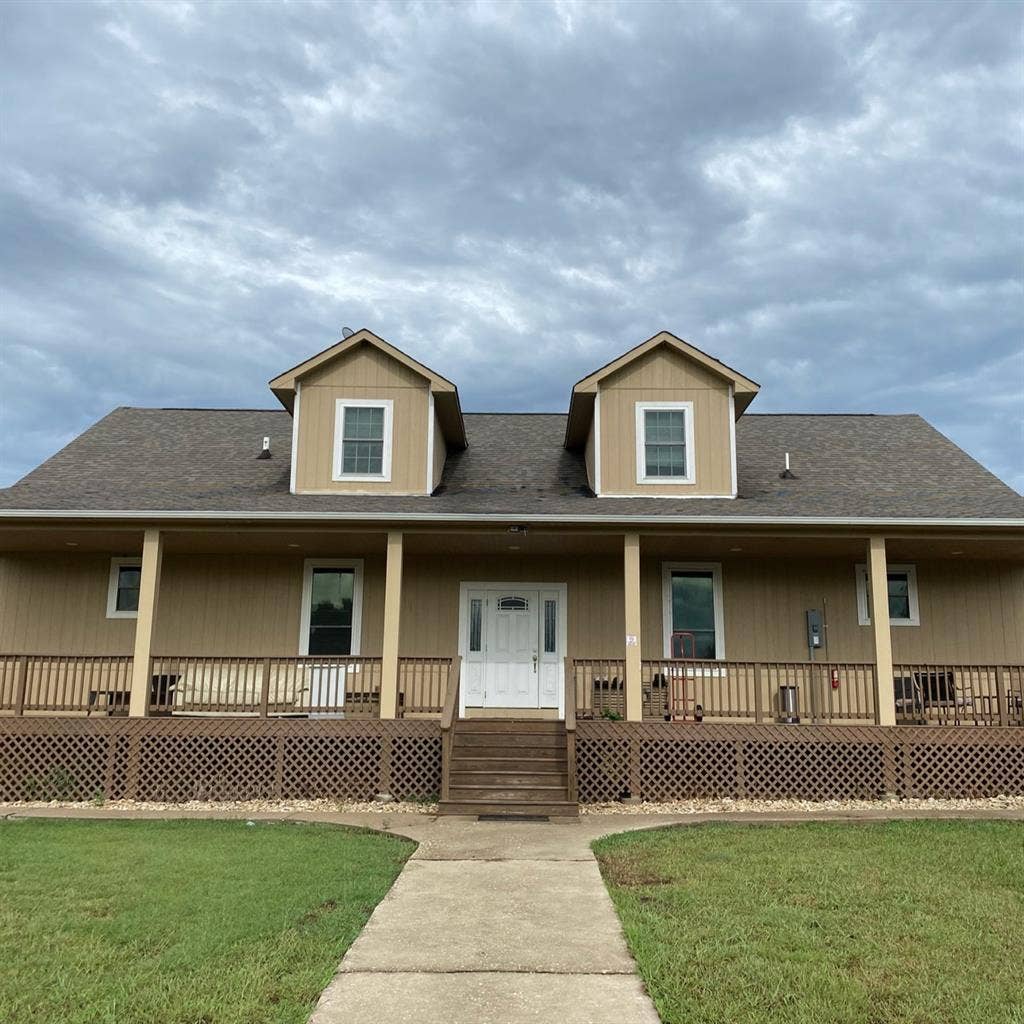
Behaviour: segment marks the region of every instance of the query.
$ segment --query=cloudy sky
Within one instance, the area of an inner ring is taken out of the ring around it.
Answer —
[[[0,486],[10,483],[117,405],[270,406],[267,379],[339,338],[342,326],[369,327],[458,382],[466,410],[564,410],[572,381],[665,327],[763,383],[754,411],[919,412],[1010,483],[1024,489],[1024,302],[1022,298],[1022,10],[1016,3],[622,4],[36,3],[0,10],[0,236],[2,243]]]

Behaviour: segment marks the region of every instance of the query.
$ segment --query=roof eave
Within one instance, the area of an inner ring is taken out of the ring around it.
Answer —
[[[356,522],[393,521],[453,523],[463,522],[616,524],[740,526],[827,526],[859,528],[955,528],[1024,530],[1024,518],[1008,517],[896,517],[736,516],[616,515],[609,514],[571,515],[504,512],[491,513],[331,512],[305,512],[217,510],[120,510],[0,509],[0,522],[29,519],[50,520],[163,520],[172,521],[221,520],[258,522],[272,520],[285,524],[291,521]]]

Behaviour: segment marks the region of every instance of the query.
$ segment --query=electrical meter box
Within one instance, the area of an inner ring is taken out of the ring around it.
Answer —
[[[807,641],[808,647],[812,657],[815,651],[821,648],[824,642],[823,637],[823,619],[821,610],[811,609],[806,611]]]

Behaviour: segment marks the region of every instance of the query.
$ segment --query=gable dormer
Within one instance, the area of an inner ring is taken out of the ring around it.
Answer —
[[[463,418],[455,385],[367,330],[362,329],[272,380],[269,387],[292,416],[291,493],[430,494],[437,487],[444,467],[446,452],[466,447]]]
[[[662,332],[578,382],[573,389],[564,446],[584,452],[590,486],[599,497],[736,497],[735,422],[758,393],[759,385],[668,332]]]

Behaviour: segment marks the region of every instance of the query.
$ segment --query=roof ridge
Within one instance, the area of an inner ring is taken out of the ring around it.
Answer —
[[[228,407],[212,406],[208,407],[186,406],[119,406],[114,411],[124,410],[149,412],[158,411],[189,411],[212,412],[264,412],[289,415],[285,409],[270,407]]]

